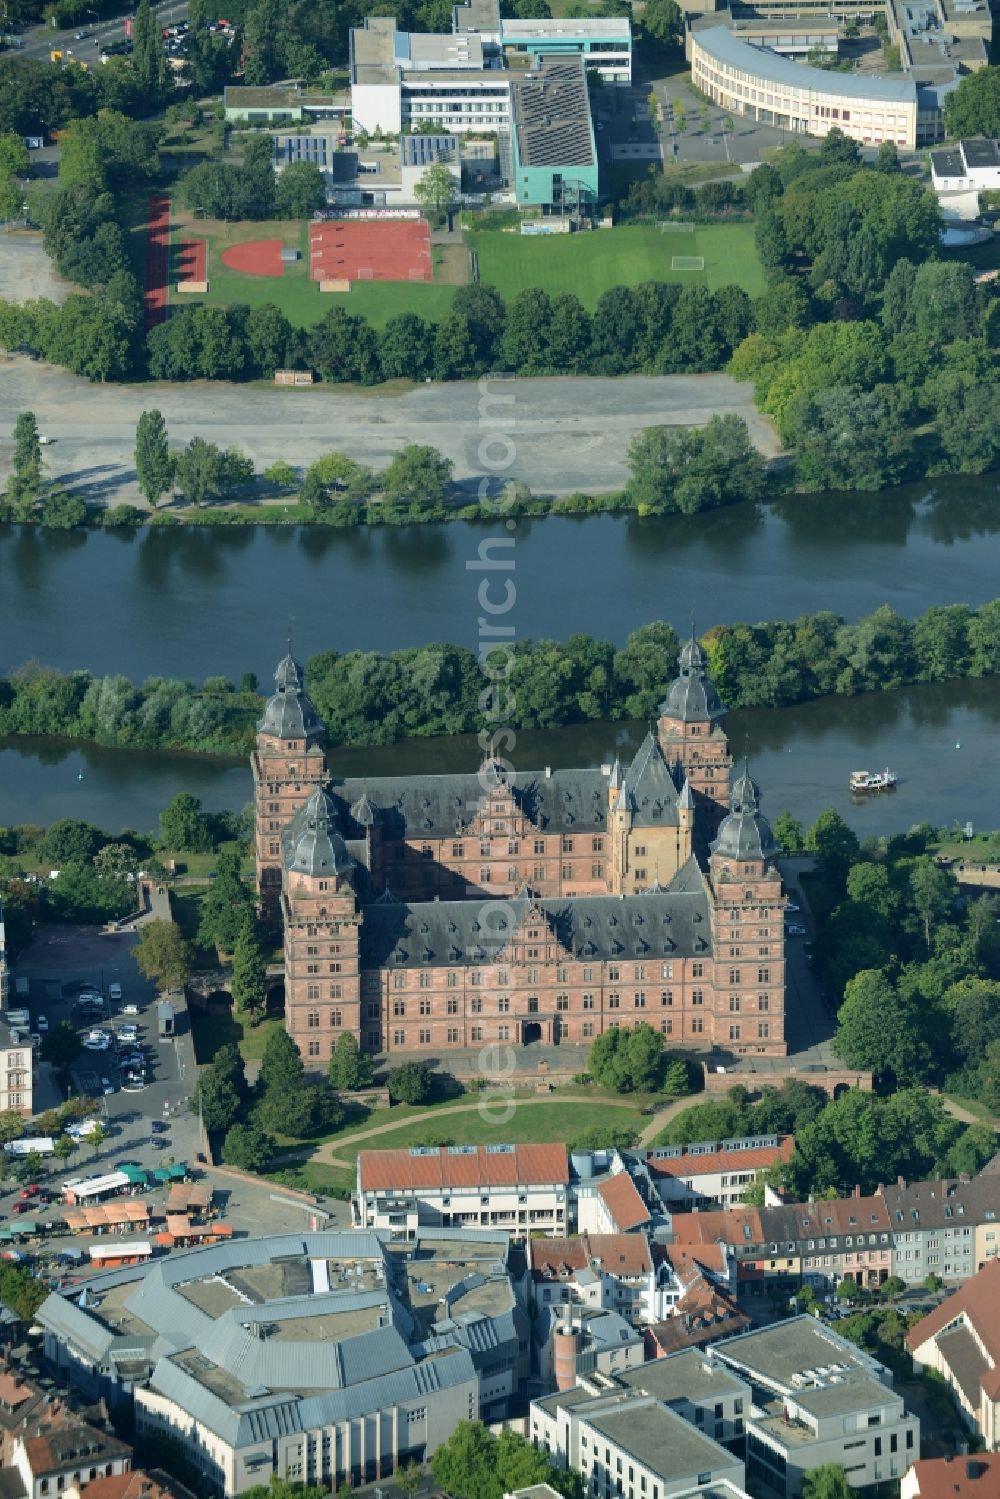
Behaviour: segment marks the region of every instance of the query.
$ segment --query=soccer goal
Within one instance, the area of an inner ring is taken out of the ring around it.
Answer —
[[[661,232],[668,233],[694,233],[696,227],[693,222],[687,222],[670,220],[668,221],[660,221],[658,226]]]
[[[702,271],[705,267],[704,257],[698,256],[692,256],[674,255],[671,260],[671,270],[685,270]]]

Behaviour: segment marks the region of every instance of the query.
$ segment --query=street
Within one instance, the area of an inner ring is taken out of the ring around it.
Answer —
[[[64,58],[87,62],[91,67],[100,56],[101,47],[125,37],[124,18],[93,24],[98,13],[92,10],[87,17],[87,24],[59,30],[44,26],[26,28],[22,33],[22,46],[16,50],[16,55],[37,58],[47,58],[52,49],[62,50]],[[167,0],[153,8],[161,28],[187,16],[187,0]],[[88,33],[86,39],[77,42],[76,33],[82,30]]]

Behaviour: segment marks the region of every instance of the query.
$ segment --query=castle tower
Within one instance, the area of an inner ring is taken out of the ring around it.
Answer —
[[[251,758],[254,786],[256,873],[262,918],[272,925],[278,921],[281,883],[281,832],[288,825],[313,788],[326,781],[325,730],[305,690],[305,674],[301,665],[288,653],[275,670],[275,693],[269,700],[257,728],[256,746]]]
[[[729,801],[729,778],[733,763],[723,725],[726,710],[705,668],[703,654],[693,633],[680,651],[677,676],[660,706],[657,730],[660,745],[667,763],[680,766],[697,800],[711,804],[714,825]]]
[[[760,791],[745,766],[731,789],[730,810],[721,823],[709,857],[709,893],[718,1005],[715,1021],[715,1042],[736,1052],[784,1055],[787,1049],[784,1035],[785,973],[784,894],[776,861],[780,851],[767,820],[760,814]]]
[[[317,787],[294,817],[282,840],[282,884],[280,902],[284,947],[286,1028],[309,1068],[325,1068],[341,1031],[350,1030],[362,1042],[360,1003],[360,912],[354,880],[358,868],[336,828],[336,810],[328,791]]]

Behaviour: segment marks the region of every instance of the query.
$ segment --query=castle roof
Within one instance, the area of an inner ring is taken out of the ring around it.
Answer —
[[[285,867],[291,871],[311,876],[336,875],[345,872],[354,862],[341,835],[336,830],[337,810],[326,788],[317,788],[298,811],[283,836],[283,852]]]
[[[277,666],[274,676],[276,690],[265,706],[264,714],[257,725],[258,732],[282,739],[302,739],[324,732],[324,727],[305,689],[305,670],[289,653]]]
[[[703,878],[693,857],[663,891],[633,895],[509,900],[513,919],[492,920],[495,900],[374,903],[365,906],[361,938],[362,967],[433,967],[501,962],[503,950],[531,905],[541,911],[562,949],[582,960],[636,960],[706,954],[711,944],[708,902]]]
[[[633,814],[633,826],[677,826],[679,822],[678,811],[678,792],[671,773],[656,737],[650,732],[645,737],[631,764],[625,773],[618,805],[628,806]]]
[[[659,707],[659,714],[686,722],[713,722],[723,717],[726,711],[713,682],[707,674],[701,649],[693,634],[679,652],[678,675],[670,686],[664,700]]]
[[[711,846],[711,853],[731,859],[757,861],[778,855],[779,849],[769,824],[759,811],[760,791],[745,765],[743,770],[732,786],[730,800],[730,811],[720,826],[717,838]]]

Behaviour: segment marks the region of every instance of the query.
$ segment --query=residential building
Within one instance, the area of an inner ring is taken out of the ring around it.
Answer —
[[[978,1454],[974,1456],[959,1456],[920,1460],[914,1463],[904,1476],[900,1488],[900,1499],[993,1499],[1000,1490],[1000,1456],[992,1454]]]
[[[651,1221],[651,1216],[628,1170],[622,1170],[609,1176],[597,1184],[595,1196],[596,1218],[600,1232],[612,1233],[629,1233],[647,1227]]]
[[[73,1485],[85,1490],[93,1480],[127,1473],[131,1466],[132,1447],[113,1435],[89,1423],[60,1400],[56,1398],[33,1412],[12,1436],[10,1446],[10,1467],[18,1474],[25,1499],[47,1499]]]
[[[324,755],[325,731],[307,694],[303,669],[290,655],[279,664],[253,755],[258,889],[264,915],[283,929],[286,1025],[310,1068],[325,1068],[340,1033],[350,1029],[366,1052],[449,1055],[489,1043],[585,1045],[609,1028],[647,1020],[674,1046],[784,1056],[784,898],[773,835],[760,810],[760,790],[745,768],[732,785],[723,709],[694,639],[682,648],[677,679],[667,687],[657,723],[630,764],[569,771],[512,771],[489,757],[477,773],[329,780]]]
[[[747,1470],[752,1483],[755,1478],[786,1499],[798,1499],[806,1472],[829,1462],[843,1466],[852,1488],[900,1478],[920,1451],[920,1424],[892,1389],[891,1377],[885,1367],[812,1316],[801,1316],[715,1344],[711,1354],[747,1382],[752,1391],[752,1406],[746,1418]]]
[[[1000,143],[993,139],[975,138],[959,141],[952,149],[935,151],[931,153],[932,184],[938,196],[953,193],[990,191],[1000,189]]]
[[[127,1471],[121,1474],[101,1477],[86,1484],[87,1499],[196,1499],[195,1495],[175,1478],[158,1469],[148,1470],[139,1468]],[[72,1484],[62,1492],[61,1499],[80,1499],[83,1487]]]
[[[906,1333],[906,1345],[916,1365],[934,1369],[949,1384],[966,1424],[979,1436],[989,1452],[1000,1448],[1000,1263],[994,1258]]]
[[[504,1234],[429,1230],[398,1248],[373,1233],[355,1231],[275,1235],[190,1250],[88,1279],[85,1290],[51,1294],[38,1311],[47,1360],[86,1393],[133,1401],[137,1434],[166,1436],[177,1443],[208,1493],[235,1496],[271,1477],[327,1487],[356,1486],[389,1476],[399,1464],[427,1459],[462,1419],[502,1420],[528,1372],[530,1336]]]
[[[536,1447],[546,1452],[557,1466],[578,1472],[583,1480],[586,1499],[607,1499],[620,1493],[623,1499],[673,1499],[693,1487],[728,1481],[740,1492],[744,1479],[744,1462],[657,1399],[632,1388],[599,1391],[595,1383],[581,1381],[576,1387],[531,1403],[529,1419],[531,1440]]]
[[[420,1147],[390,1150],[363,1150],[358,1153],[356,1191],[353,1198],[354,1221],[357,1227],[389,1233],[393,1238],[413,1238],[423,1227],[497,1228],[523,1239],[533,1232],[564,1233],[567,1225],[569,1175],[566,1148],[560,1144],[519,1145],[499,1144],[480,1146]]]
[[[33,1111],[33,1094],[32,1049],[29,1038],[25,1033],[12,1029],[4,1020],[0,1019],[0,1112],[13,1111],[29,1118]]]
[[[794,1137],[774,1135],[655,1148],[647,1153],[647,1166],[663,1203],[673,1211],[724,1208],[743,1201],[747,1189],[755,1184],[759,1174],[790,1159],[794,1146]]]
[[[655,1294],[657,1278],[649,1244],[643,1234],[583,1234],[574,1238],[531,1238],[528,1247],[534,1307],[579,1305],[615,1311],[636,1327],[655,1320]]]
[[[986,1245],[986,1234],[994,1232],[1000,1207],[1000,1178],[980,1176],[972,1180],[942,1179],[910,1184],[901,1179],[894,1185],[879,1189],[887,1210],[893,1243],[893,1273],[910,1284],[921,1283],[931,1272],[947,1280],[964,1280],[973,1275],[981,1262],[977,1252],[980,1229]]]
[[[532,1330],[534,1367],[538,1389],[571,1389],[579,1377],[610,1377],[644,1363],[648,1357],[644,1333],[616,1311],[584,1305],[569,1305],[542,1305],[534,1319]]]

